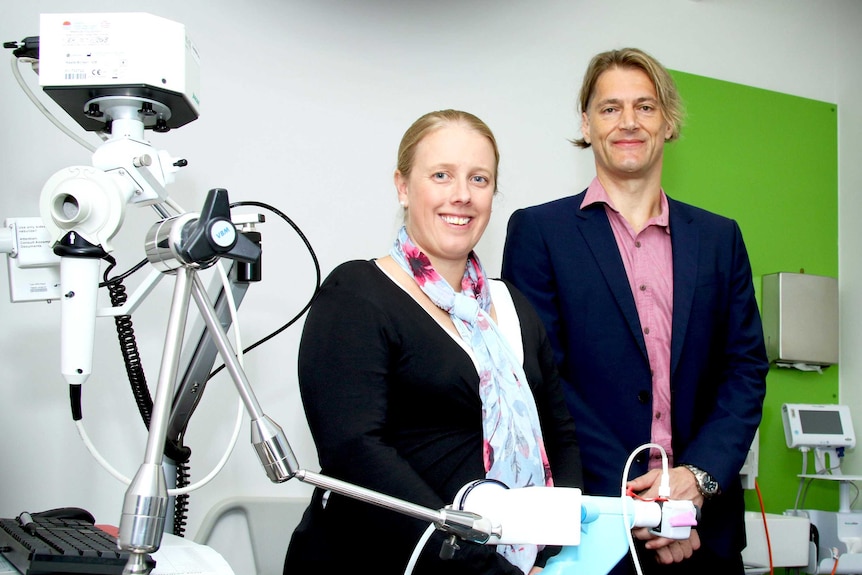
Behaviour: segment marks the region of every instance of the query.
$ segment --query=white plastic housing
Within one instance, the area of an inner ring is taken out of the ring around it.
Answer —
[[[490,520],[495,526],[499,525],[501,534],[499,538],[492,536],[488,544],[521,544],[576,545],[580,544],[581,526],[581,490],[576,488],[550,487],[539,486],[508,489],[495,482],[480,482],[465,487],[455,499],[460,502],[459,509],[472,512]]]
[[[53,13],[40,15],[39,79],[41,87],[87,129],[94,129],[84,114],[88,101],[95,96],[136,96],[163,103],[170,108],[170,127],[177,127],[198,117],[200,105],[200,60],[198,52],[182,24],[148,13]],[[111,87],[124,87],[116,91]]]

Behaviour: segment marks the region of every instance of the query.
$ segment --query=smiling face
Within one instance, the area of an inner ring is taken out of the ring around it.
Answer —
[[[664,144],[672,134],[672,128],[666,121],[660,109],[655,87],[647,74],[641,69],[616,67],[605,70],[598,79],[588,109],[582,114],[582,131],[584,139],[592,146],[595,155],[597,171],[600,178],[624,179],[660,177]]]
[[[427,134],[416,146],[412,165],[406,177],[400,170],[395,173],[395,182],[400,202],[407,208],[407,232],[411,239],[429,258],[436,269],[459,265],[462,272],[466,257],[479,241],[489,221],[496,182],[496,158],[494,148],[489,138],[461,122],[447,124]]]

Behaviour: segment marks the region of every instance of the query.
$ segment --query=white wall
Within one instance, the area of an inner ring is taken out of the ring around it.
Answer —
[[[399,136],[416,117],[433,109],[452,107],[470,110],[488,122],[498,137],[502,153],[500,188],[494,218],[478,250],[490,272],[498,274],[507,218],[513,209],[578,191],[592,178],[592,156],[566,143],[576,133],[575,94],[588,59],[599,50],[630,45],[645,48],[670,68],[835,103],[839,105],[843,395],[859,406],[860,361],[850,352],[861,340],[862,267],[854,259],[862,233],[855,224],[862,210],[860,152],[862,74],[860,70],[862,4],[851,0],[666,0],[662,2],[521,1],[320,0],[178,1],[36,0],[7,7],[0,23],[0,40],[9,41],[39,34],[39,13],[72,10],[79,12],[146,11],[184,23],[202,55],[202,114],[199,120],[167,134],[147,134],[154,146],[190,160],[169,191],[178,204],[197,212],[208,188],[227,187],[232,199],[269,202],[292,218],[312,242],[325,273],[343,260],[384,255],[400,219],[391,178]],[[77,436],[69,412],[66,386],[59,374],[59,304],[0,304],[0,427],[0,516],[76,504],[91,510],[101,522],[117,523],[125,488],[94,463]],[[90,162],[90,153],[54,128],[23,95],[8,70],[0,73],[1,218],[37,215],[41,186],[57,169]],[[146,438],[125,379],[110,319],[98,322],[96,370],[84,388],[84,422],[97,447],[120,471],[133,476],[141,459]],[[264,282],[253,287],[241,310],[244,343],[251,343],[294,315],[308,299],[315,280],[310,260],[290,228],[268,213],[264,233]],[[247,355],[245,367],[266,412],[283,426],[302,465],[316,471],[316,459],[296,390],[295,363],[299,324]],[[271,485],[250,448],[246,422],[228,467],[210,484],[192,496],[189,533],[193,535],[205,511],[216,500],[235,494],[306,494],[311,488],[298,482]],[[224,449],[234,418],[236,395],[224,373],[211,383],[185,440],[193,450],[193,481],[207,473]],[[148,380],[155,383],[171,293],[168,279],[134,317]],[[142,257],[143,236],[156,217],[146,209],[129,211],[115,254],[124,270]],[[35,87],[37,77],[26,67],[22,72]],[[862,462],[851,456],[848,465],[862,469]]]
[[[862,74],[856,72],[858,59],[862,52],[862,38],[858,33],[862,5],[849,0],[842,7],[852,9],[844,15],[855,13],[855,17],[839,18],[836,37],[839,48],[836,55],[837,75],[833,81],[836,86],[839,118],[839,257],[840,345],[840,402],[850,405],[857,428],[862,424],[862,358],[857,351],[862,345],[862,275],[862,263],[859,259],[859,247],[862,243],[862,229],[859,224],[859,216],[862,212],[862,151],[858,137],[862,129],[862,108],[854,103],[862,92]],[[857,448],[856,453],[846,458],[844,473],[862,475],[862,457]]]

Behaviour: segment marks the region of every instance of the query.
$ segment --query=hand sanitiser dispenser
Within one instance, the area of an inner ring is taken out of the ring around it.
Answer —
[[[811,274],[782,272],[762,276],[762,319],[768,358],[777,365],[809,370],[816,370],[838,362],[838,286],[836,278]]]

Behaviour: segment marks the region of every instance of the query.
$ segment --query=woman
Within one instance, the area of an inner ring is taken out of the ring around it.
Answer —
[[[432,509],[449,506],[460,488],[479,478],[497,479],[514,488],[530,485],[582,486],[582,478],[574,425],[558,384],[551,348],[540,321],[521,294],[502,282],[489,280],[473,250],[489,222],[500,155],[492,132],[481,120],[466,112],[447,110],[422,115],[406,132],[399,148],[395,183],[405,222],[387,256],[368,261],[351,261],[338,266],[325,281],[305,324],[299,351],[299,381],[304,407],[324,474]],[[427,523],[412,517],[318,489],[290,542],[284,573],[348,573],[362,566],[380,574],[403,574]],[[452,559],[438,557],[445,535],[437,531],[424,546],[413,573],[518,574],[538,571],[555,549],[483,545],[460,541]]]

